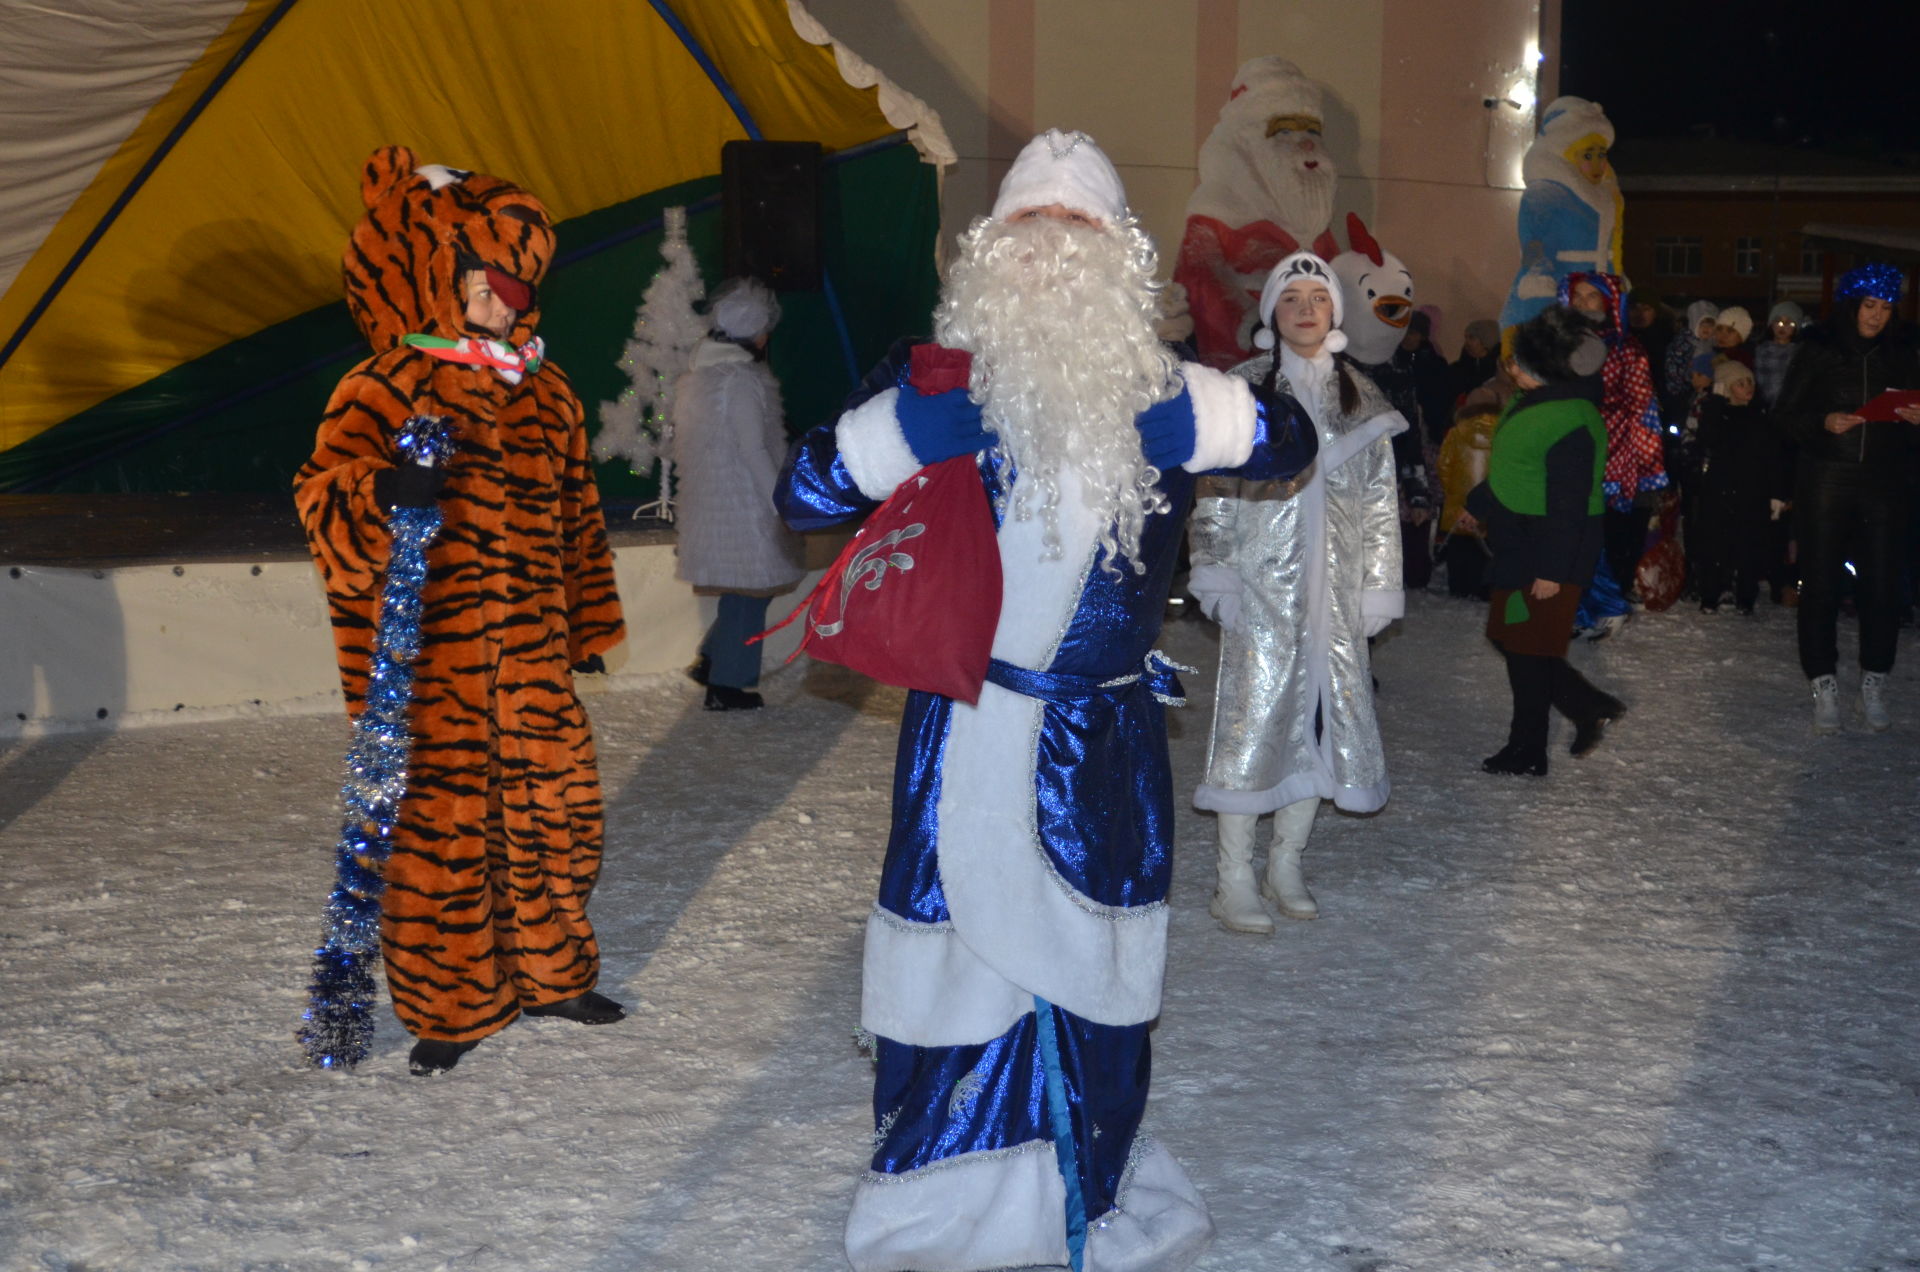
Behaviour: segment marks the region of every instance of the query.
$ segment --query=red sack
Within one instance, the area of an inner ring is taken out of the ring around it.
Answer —
[[[987,669],[1002,600],[1002,579],[996,529],[975,458],[969,454],[929,465],[907,479],[867,519],[812,593],[774,631],[804,615],[806,630],[790,661],[801,653],[850,668],[883,683],[940,694],[969,703],[977,702]],[[967,385],[967,354],[924,344],[914,349],[909,391],[938,392]]]
[[[1678,600],[1687,578],[1687,564],[1678,533],[1679,496],[1669,492],[1661,497],[1654,541],[1638,562],[1635,573],[1635,586],[1646,609],[1651,612],[1664,612]]]

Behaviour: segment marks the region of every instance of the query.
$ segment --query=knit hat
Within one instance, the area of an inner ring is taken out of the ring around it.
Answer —
[[[1716,365],[1713,376],[1712,391],[1719,396],[1730,398],[1732,386],[1742,381],[1754,382],[1753,372],[1742,363],[1733,359],[1726,359]]]
[[[732,340],[751,341],[769,332],[779,322],[781,314],[779,302],[770,289],[756,279],[742,277],[729,280],[721,285],[708,305],[708,315],[711,327]]]
[[[1753,319],[1748,310],[1740,306],[1729,306],[1719,312],[1717,321],[1720,325],[1732,328],[1739,334],[1741,340],[1745,341],[1751,336],[1754,324]]]
[[[1263,327],[1254,333],[1254,346],[1264,350],[1274,349],[1276,341],[1273,329],[1273,315],[1281,294],[1289,284],[1301,279],[1317,281],[1325,285],[1331,297],[1332,309],[1332,329],[1323,345],[1325,351],[1336,354],[1347,346],[1346,334],[1339,329],[1344,319],[1344,310],[1341,285],[1326,262],[1310,251],[1299,251],[1282,259],[1271,270],[1263,288],[1259,311]]]
[[[1891,304],[1897,304],[1903,291],[1904,277],[1901,271],[1890,263],[1874,262],[1850,270],[1839,279],[1835,295],[1840,298],[1873,297]]]
[[[1587,318],[1566,306],[1556,305],[1547,308],[1515,329],[1511,358],[1518,369],[1545,384],[1564,383],[1597,374],[1607,359],[1608,349]]]
[[[1017,156],[1002,183],[989,217],[1001,221],[1022,210],[1057,204],[1111,225],[1127,216],[1127,196],[1116,168],[1092,138],[1082,132],[1050,129],[1033,138]]]
[[[1789,300],[1782,300],[1773,305],[1769,311],[1768,318],[1768,328],[1783,318],[1793,323],[1796,327],[1803,326],[1806,320],[1804,312],[1798,304]]]

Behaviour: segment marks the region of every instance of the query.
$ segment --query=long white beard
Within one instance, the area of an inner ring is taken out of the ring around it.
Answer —
[[[1312,241],[1331,221],[1337,174],[1324,148],[1317,150],[1318,167],[1311,169],[1302,168],[1302,155],[1295,147],[1267,142],[1257,143],[1252,160],[1262,186],[1271,202],[1273,220],[1296,239],[1302,248],[1310,247]]]
[[[1021,520],[1040,513],[1049,559],[1061,555],[1058,518],[1063,472],[1077,473],[1082,500],[1103,529],[1099,542],[1105,570],[1123,558],[1144,569],[1136,559],[1146,517],[1167,507],[1133,421],[1140,412],[1176,391],[1177,361],[1157,337],[1156,254],[1150,238],[1131,220],[1100,230],[1047,218],[995,223],[982,218],[963,237],[934,320],[937,341],[973,353],[971,388],[1016,475],[1002,512]]]

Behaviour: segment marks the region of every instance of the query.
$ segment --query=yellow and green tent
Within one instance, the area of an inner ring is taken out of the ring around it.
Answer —
[[[895,336],[924,329],[934,296],[939,172],[953,155],[933,113],[833,39],[796,0],[72,0],[60,6],[0,5],[0,387],[0,492],[281,491],[306,454],[331,385],[367,353],[340,300],[339,257],[359,208],[359,165],[380,144],[404,142],[425,160],[507,176],[540,195],[558,219],[559,255],[542,291],[542,335],[590,408],[626,385],[617,361],[657,258],[662,209],[689,206],[691,243],[711,284],[720,271],[720,147],[737,139],[818,142],[823,148],[823,255],[830,284],[822,292],[789,294],[776,360],[796,426],[820,419]],[[645,484],[615,465],[601,471],[610,495],[642,495]]]

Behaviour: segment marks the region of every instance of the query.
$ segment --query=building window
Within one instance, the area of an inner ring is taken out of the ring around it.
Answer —
[[[1735,256],[1735,272],[1740,275],[1758,275],[1761,271],[1762,240],[1758,237],[1743,236],[1736,239]]]
[[[1703,240],[1698,237],[1662,237],[1654,239],[1654,272],[1657,276],[1674,277],[1695,277],[1703,274]]]
[[[1812,275],[1822,274],[1824,268],[1823,263],[1823,252],[1817,248],[1802,246],[1800,253],[1800,273]]]

